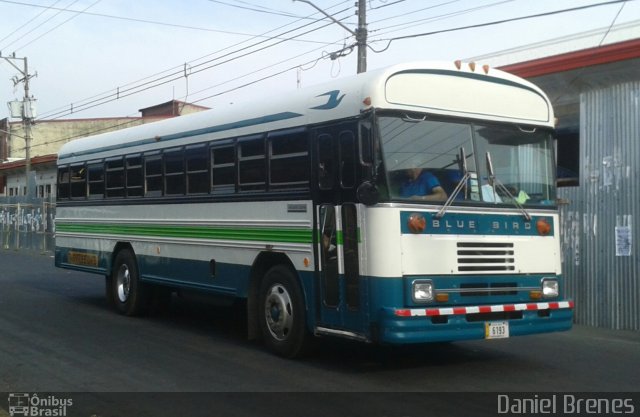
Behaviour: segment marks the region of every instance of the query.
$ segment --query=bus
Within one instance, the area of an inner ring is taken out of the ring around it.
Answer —
[[[401,64],[290,92],[274,91],[271,96],[242,106],[238,104],[71,141],[59,151],[55,266],[104,275],[108,302],[122,315],[140,315],[166,302],[173,292],[195,291],[236,302],[246,309],[248,337],[262,340],[268,349],[286,358],[301,355],[315,337],[339,337],[386,345],[501,338],[571,329],[574,303],[566,297],[561,267],[553,134],[554,116],[549,98],[530,82],[489,67],[457,61]],[[408,190],[412,172],[420,172],[424,195]]]

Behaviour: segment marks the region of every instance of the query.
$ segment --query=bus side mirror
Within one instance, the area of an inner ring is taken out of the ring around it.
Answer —
[[[378,189],[376,185],[369,181],[364,181],[358,186],[357,191],[357,197],[358,201],[365,205],[369,206],[377,204],[379,200],[379,193]]]

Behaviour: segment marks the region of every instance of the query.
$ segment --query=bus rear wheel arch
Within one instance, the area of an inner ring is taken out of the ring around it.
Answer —
[[[257,306],[258,322],[263,341],[270,350],[283,357],[292,358],[303,355],[309,346],[312,337],[306,328],[306,309],[302,290],[295,273],[288,267],[284,265],[275,265],[266,272],[260,283]]]

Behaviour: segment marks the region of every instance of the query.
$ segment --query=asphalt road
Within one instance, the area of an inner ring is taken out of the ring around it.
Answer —
[[[401,393],[426,392],[606,392],[616,393],[640,390],[640,332],[615,331],[576,326],[569,332],[487,341],[478,341],[394,349],[329,339],[321,341],[313,355],[303,360],[284,360],[269,353],[258,343],[246,341],[242,314],[232,308],[215,307],[205,302],[175,298],[169,311],[159,316],[140,318],[123,317],[110,310],[104,299],[104,282],[101,276],[56,269],[50,256],[0,250],[0,393],[37,392],[102,393],[81,395],[76,404],[100,404],[103,408],[94,415],[134,415],[120,412],[149,399],[182,416],[185,410],[201,411],[204,398],[226,404],[221,415],[268,415],[270,411],[281,413],[285,404],[292,411],[308,410],[309,401],[319,403],[313,410],[324,416],[336,407],[348,409],[358,403],[390,417],[394,412],[380,408],[380,404],[419,403],[421,396]],[[425,415],[455,415],[460,395],[448,394]],[[477,396],[476,404],[485,404],[483,409],[495,407],[495,397]],[[204,397],[200,394],[176,396],[175,392],[218,393]],[[0,397],[0,417],[3,413],[4,400]],[[116,393],[154,393],[128,396]],[[258,404],[266,402],[271,404],[265,408]],[[416,415],[403,410],[401,415]],[[433,394],[422,399],[434,400]]]

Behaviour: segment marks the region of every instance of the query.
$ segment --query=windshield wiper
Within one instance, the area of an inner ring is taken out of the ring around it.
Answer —
[[[513,203],[521,212],[527,221],[531,221],[531,216],[521,204],[517,200],[513,195],[507,188],[496,176],[493,167],[491,156],[489,150],[486,153],[486,160],[487,170],[489,174],[489,184],[493,189],[493,193],[495,197],[496,193],[496,187],[508,195],[510,199]]]
[[[459,152],[458,161],[460,170],[463,172],[463,176],[454,189],[449,197],[441,208],[435,216],[435,218],[440,219],[445,214],[447,209],[452,203],[463,188],[465,189],[465,200],[467,197],[467,185],[469,178],[470,180],[471,175],[467,168],[465,151],[463,147],[460,147]]]

